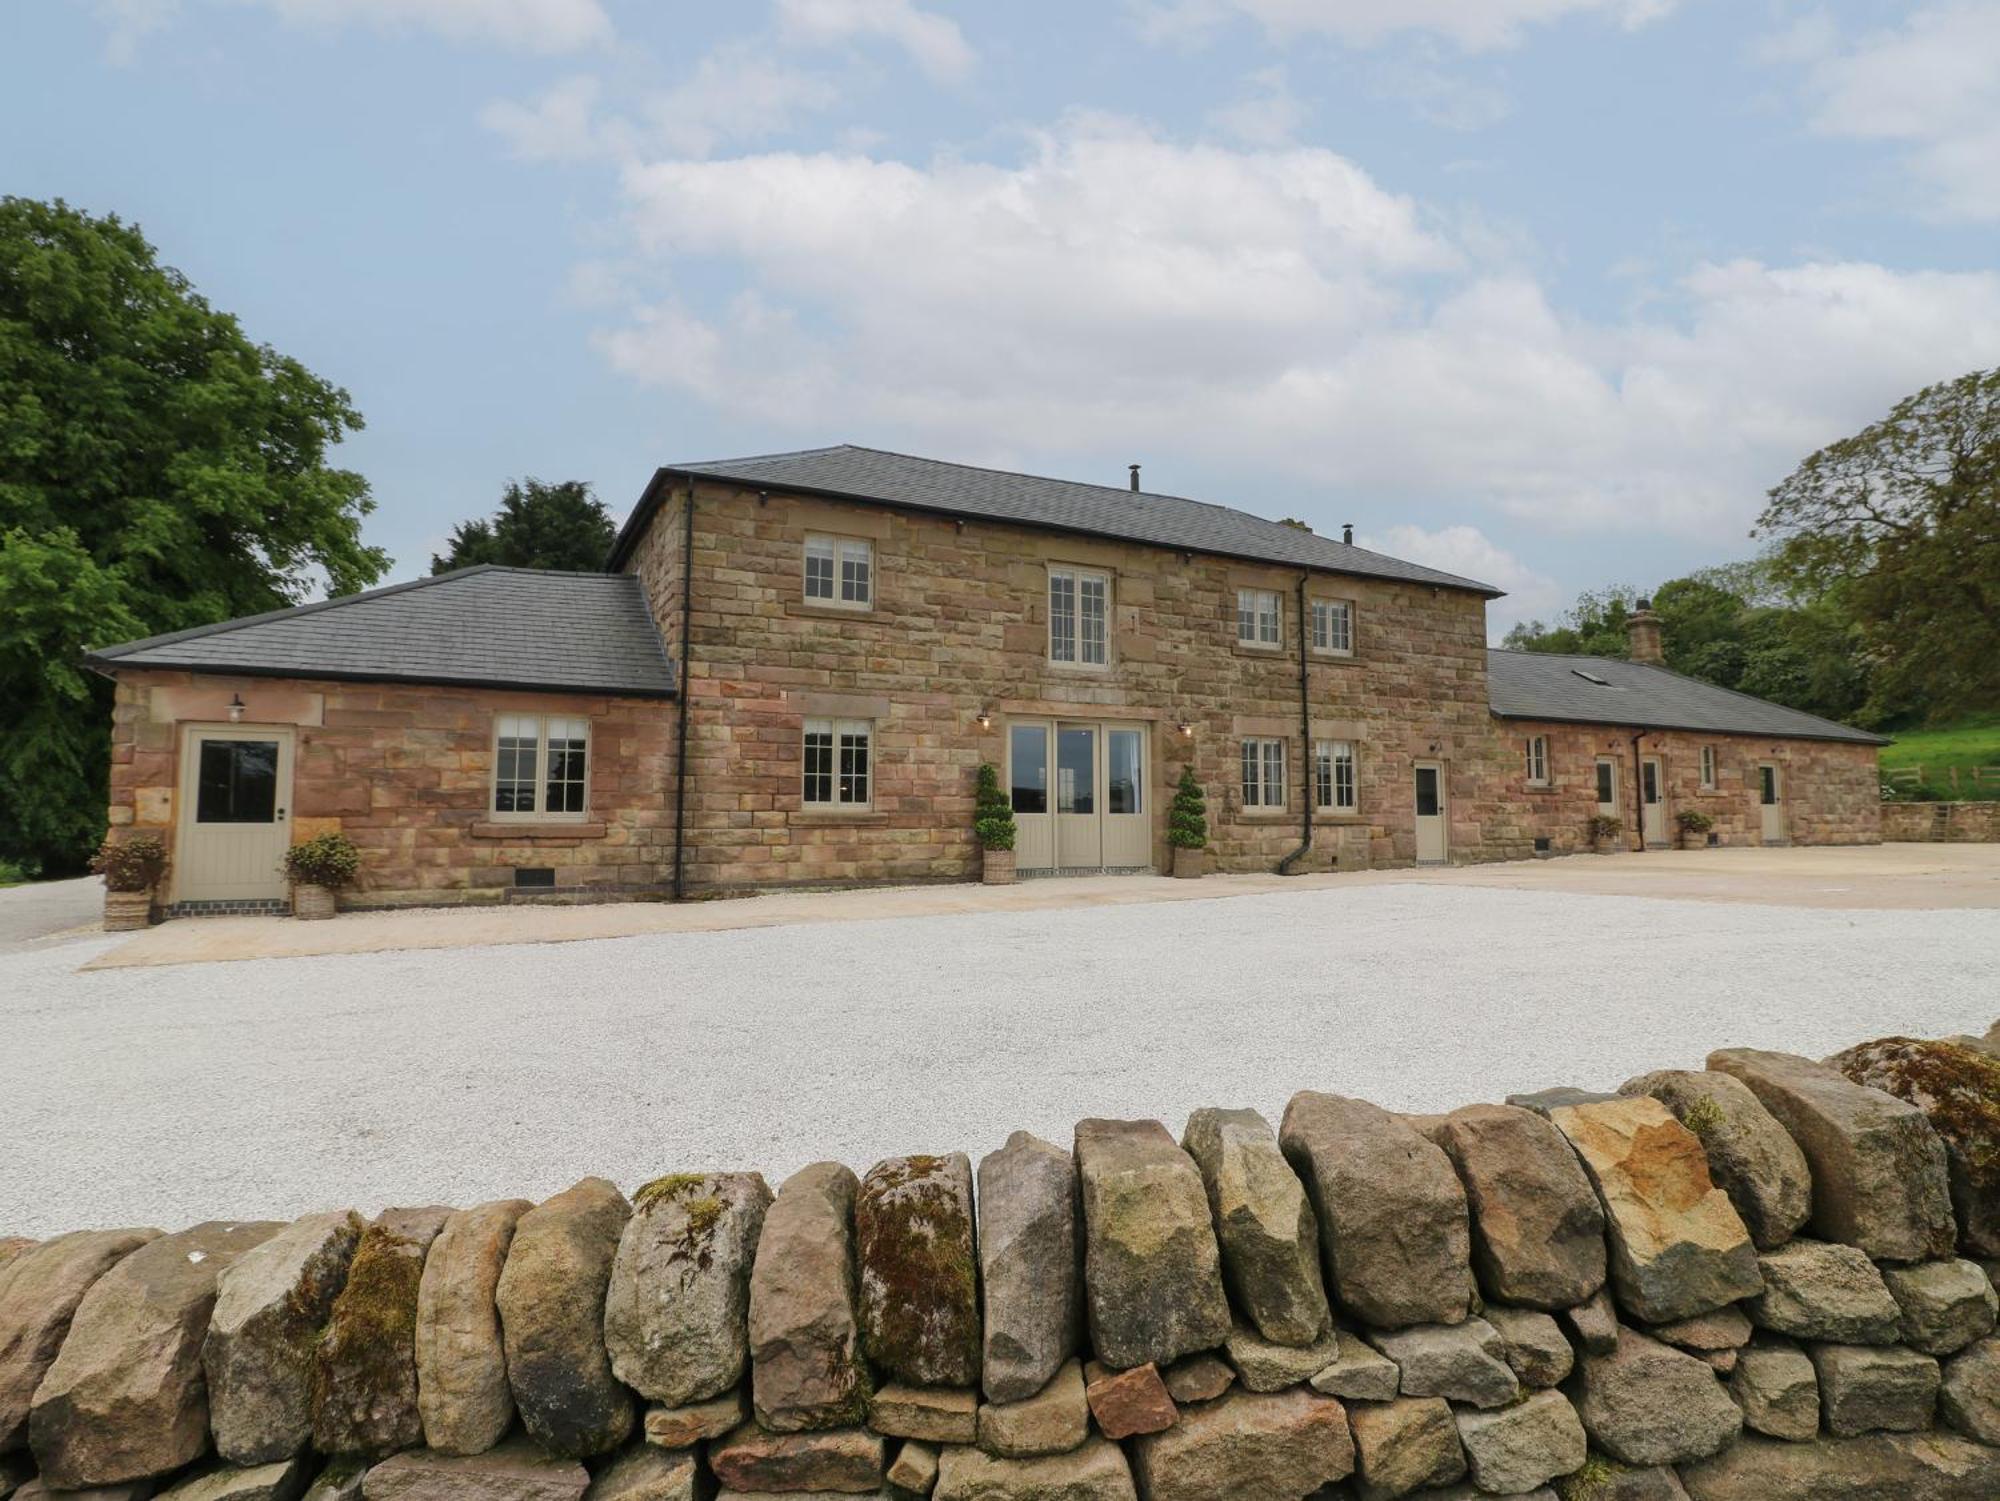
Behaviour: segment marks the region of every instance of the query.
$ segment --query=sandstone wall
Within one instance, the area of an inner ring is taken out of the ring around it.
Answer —
[[[2000,842],[2000,801],[1968,801],[1962,802],[1911,803],[1895,802],[1881,804],[1882,838],[1896,842]]]
[[[1250,1110],[1198,1110],[1178,1142],[1156,1121],[1083,1120],[1068,1147],[1020,1133],[976,1165],[954,1153],[807,1167],[773,1191],[759,1174],[692,1164],[625,1194],[593,1178],[545,1202],[317,1214],[291,1224],[208,1223],[185,1231],[86,1231],[40,1243],[0,1238],[0,1495],[267,1501],[406,1498],[637,1501],[859,1494],[959,1501],[1274,1501],[1515,1495],[1569,1501],[1989,1501],[2000,1492],[2000,1171],[2000,1022],[1983,1038],[1865,1043],[1821,1064],[1781,1053],[1723,1049],[1701,1070],[1647,1074],[1606,1095],[1568,1087],[1429,1117],[1397,1116],[1358,1100],[1301,1092],[1275,1125]]]
[[[522,693],[440,687],[120,670],[113,716],[109,819],[114,831],[142,829],[174,842],[180,794],[180,748],[187,725],[227,725],[232,696],[244,700],[243,725],[289,726],[295,735],[294,794],[288,817],[295,842],[329,830],[344,833],[360,847],[363,861],[359,883],[340,898],[346,908],[498,901],[533,893],[513,890],[515,867],[553,867],[557,886],[538,895],[560,899],[656,891],[670,879],[673,836],[673,703],[587,694]],[[496,822],[491,811],[495,718],[510,713],[583,717],[591,722],[587,818],[581,823]]]

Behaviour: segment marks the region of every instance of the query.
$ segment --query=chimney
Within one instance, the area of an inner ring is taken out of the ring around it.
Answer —
[[[1353,545],[1353,523],[1344,523],[1342,527],[1342,542],[1347,545]]]
[[[1130,476],[1130,488],[1134,493],[1141,490],[1140,477],[1141,464],[1133,463],[1128,465]]]
[[[1648,598],[1639,598],[1627,622],[1629,637],[1629,660],[1642,663],[1664,664],[1662,628]]]

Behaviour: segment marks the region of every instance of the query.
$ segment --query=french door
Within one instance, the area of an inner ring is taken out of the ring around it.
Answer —
[[[1016,865],[1022,872],[1091,873],[1152,868],[1149,767],[1144,726],[1074,720],[1014,720],[1008,726],[1008,783],[1017,826]]]

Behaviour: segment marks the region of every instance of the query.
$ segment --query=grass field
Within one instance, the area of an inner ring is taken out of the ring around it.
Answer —
[[[1880,763],[1884,772],[1911,767],[1923,768],[1925,785],[1948,797],[2000,800],[2000,776],[1990,772],[1983,782],[1973,777],[1975,767],[2000,767],[2000,713],[1974,717],[1946,727],[1894,731],[1896,743],[1881,750]],[[1951,776],[1954,767],[1958,774],[1958,790],[1954,795]]]

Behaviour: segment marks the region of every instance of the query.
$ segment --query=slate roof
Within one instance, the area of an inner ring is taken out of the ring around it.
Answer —
[[[1176,496],[1002,471],[854,446],[842,446],[663,467],[620,534],[609,566],[618,567],[652,518],[663,478],[701,476],[768,488],[1121,540],[1260,562],[1460,589],[1494,597],[1503,592],[1487,584],[1380,554],[1231,508]]]
[[[100,648],[85,659],[96,668],[154,667],[268,676],[389,681],[475,687],[596,692],[648,697],[673,696],[673,671],[637,576],[546,571],[482,565],[358,594]]]
[[[1489,649],[1489,706],[1500,717],[1604,724],[1784,738],[1819,739],[1878,745],[1890,743],[1884,737],[1693,679],[1660,666],[1608,658]],[[1605,681],[1594,683],[1584,672]]]

